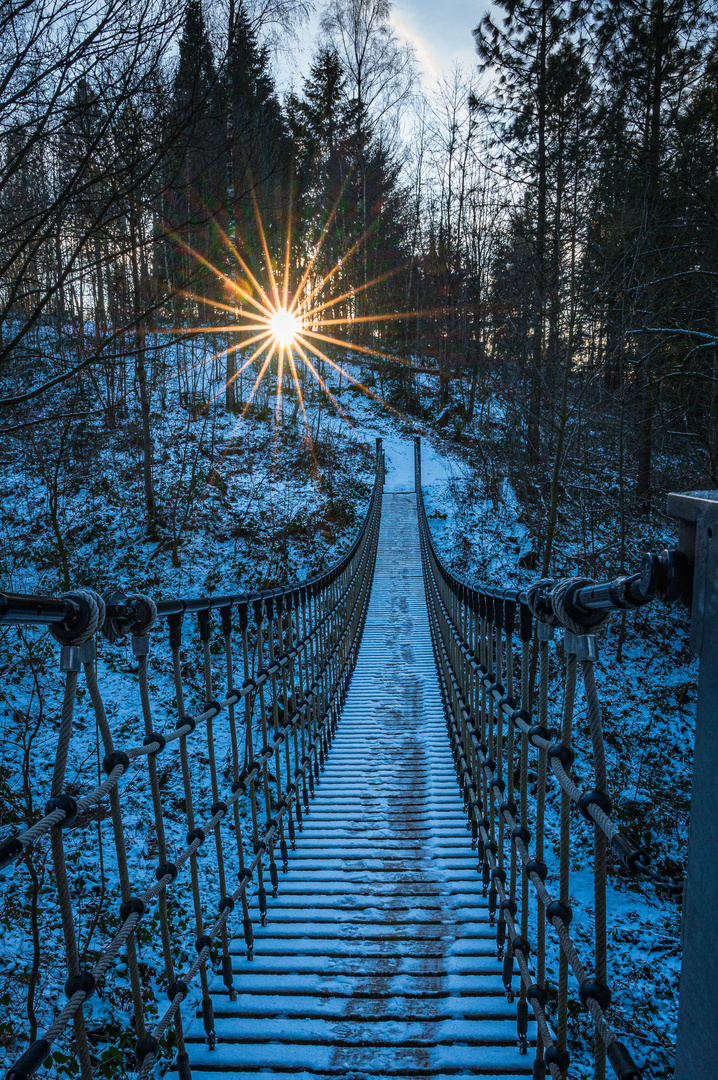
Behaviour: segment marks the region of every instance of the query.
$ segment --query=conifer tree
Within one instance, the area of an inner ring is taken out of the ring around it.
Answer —
[[[201,280],[203,295],[210,296],[216,291],[216,279],[192,253],[212,262],[222,259],[221,248],[217,241],[215,224],[223,218],[226,201],[226,180],[224,120],[219,80],[200,0],[188,0],[173,91],[174,123],[180,134],[171,152],[169,163],[170,174],[166,210],[170,228],[176,236],[171,262],[172,283],[175,289],[187,288]],[[203,309],[202,317],[206,319],[209,313]]]
[[[261,249],[256,232],[255,203],[260,213],[267,238],[273,237],[277,228],[282,229],[282,213],[286,211],[290,165],[290,151],[286,126],[271,74],[268,46],[260,44],[245,4],[241,2],[236,11],[227,62],[228,137],[233,211],[238,243],[244,247],[243,256],[261,268]]]
[[[362,291],[364,284],[396,266],[405,258],[406,222],[398,184],[399,169],[382,138],[372,130],[366,107],[348,94],[346,70],[334,47],[322,47],[316,55],[300,97],[289,100],[290,127],[298,151],[297,164],[302,242],[305,258],[314,257],[320,236],[329,222],[329,227],[313,269],[318,279],[332,269],[332,293],[354,292],[332,311],[333,317],[352,318],[371,312],[373,304],[382,308],[391,303],[393,285],[386,283],[379,289]],[[358,339],[371,333],[364,323],[352,329],[352,337]],[[389,326],[383,325],[382,334],[390,335]]]
[[[541,453],[542,385],[549,287],[547,271],[548,189],[547,125],[548,119],[547,74],[551,55],[564,38],[570,23],[566,0],[500,0],[496,6],[505,9],[505,17],[499,21],[488,13],[474,32],[477,50],[483,70],[496,69],[498,86],[495,101],[477,102],[500,128],[507,145],[521,153],[512,155],[511,167],[514,172],[522,171],[531,187],[535,207],[530,242],[533,253],[535,313],[532,336],[533,369],[526,427],[529,458],[536,463]]]

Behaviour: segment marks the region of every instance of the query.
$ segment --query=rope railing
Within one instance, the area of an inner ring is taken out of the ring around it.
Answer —
[[[269,894],[278,897],[280,861],[285,872],[331,745],[356,658],[367,609],[378,540],[384,471],[381,443],[378,439],[375,481],[366,518],[349,552],[325,574],[287,587],[246,594],[156,601],[147,595],[116,592],[103,597],[91,590],[76,590],[60,598],[0,594],[0,623],[46,625],[59,644],[64,695],[49,797],[41,818],[0,842],[0,869],[27,858],[31,850],[48,836],[67,971],[65,1003],[52,1022],[7,1071],[5,1080],[24,1080],[35,1073],[70,1026],[82,1080],[90,1080],[95,1071],[83,1008],[124,950],[129,977],[138,1079],[148,1077],[172,1027],[179,1080],[191,1078],[180,1006],[199,975],[202,1020],[209,1049],[215,1048],[214,1012],[209,987],[212,949],[219,950],[221,977],[231,1001],[235,996],[229,934],[237,911],[249,960],[254,950],[252,903],[265,924]],[[94,822],[106,802],[109,806],[121,900],[118,927],[91,967],[83,967],[78,944],[76,912],[67,864],[66,833]],[[97,671],[97,638],[100,633],[111,642],[131,635],[145,736],[142,744],[120,749],[112,732]],[[123,781],[134,762],[147,770],[157,863],[151,883],[132,882],[123,814]],[[68,766],[82,673],[104,751],[104,780],[80,796],[67,791]],[[137,929],[156,902],[167,1005],[151,1023],[138,953]],[[167,633],[177,712],[160,732],[155,724],[150,673],[151,633],[163,625]],[[157,759],[176,743],[187,828],[184,846],[177,850],[167,834],[167,813]],[[185,618],[196,614],[201,650],[205,704],[194,716],[187,713],[181,649]],[[190,889],[195,958],[178,976],[167,894],[182,884]],[[207,912],[198,852],[210,837],[214,845],[218,892],[215,911]],[[222,768],[216,753],[220,717],[231,748],[229,770]],[[222,673],[218,678],[213,660],[213,612],[220,615]],[[250,834],[246,852],[240,803],[247,807]],[[207,788],[211,793],[210,815],[202,820],[199,812]],[[256,894],[249,896],[249,884],[256,879]]]
[[[498,959],[503,961],[503,982],[509,1003],[515,999],[514,962],[518,968],[517,1032],[520,1051],[528,1053],[528,1005],[532,1007],[538,1030],[532,1076],[565,1080],[571,1062],[567,1045],[569,968],[577,981],[580,1003],[589,1011],[595,1030],[595,1080],[606,1077],[606,1054],[619,1080],[640,1080],[642,1074],[625,1045],[617,1038],[607,1014],[612,1000],[608,982],[606,887],[608,845],[627,872],[678,898],[684,885],[662,875],[641,847],[613,821],[595,670],[598,648],[596,633],[614,612],[639,607],[657,597],[670,602],[680,598],[689,588],[690,569],[680,551],[646,556],[641,573],[601,584],[583,579],[541,580],[526,590],[469,585],[451,574],[440,558],[431,537],[422,495],[420,441],[415,439],[415,464],[420,536],[429,619],[459,786],[479,859],[478,867],[496,934]],[[573,914],[570,904],[571,822],[574,807],[593,826],[594,952],[592,967],[586,967],[570,933]],[[573,723],[579,673],[587,708],[592,753],[593,783],[583,791],[574,778]],[[546,862],[547,777],[549,769],[560,785],[558,874],[550,876]],[[560,731],[549,731],[551,688],[549,646],[558,630],[563,631],[563,686],[555,699],[561,718]],[[549,1024],[546,973],[546,925],[555,933],[559,947],[555,1029]],[[528,943],[531,905],[535,904],[535,947]]]

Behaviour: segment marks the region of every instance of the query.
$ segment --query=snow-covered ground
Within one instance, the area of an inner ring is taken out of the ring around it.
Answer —
[[[422,434],[423,485],[431,528],[439,549],[454,572],[471,580],[527,585],[537,573],[523,568],[535,542],[507,476],[489,472],[472,450],[391,411],[351,389],[334,387],[342,412],[308,401],[308,425],[318,432],[313,452],[302,441],[301,417],[274,433],[271,418],[248,417],[240,427],[220,410],[208,425],[158,397],[154,403],[156,480],[161,506],[187,519],[173,566],[170,520],[151,538],[144,533],[138,443],[121,425],[109,440],[89,424],[79,450],[61,466],[59,490],[47,465],[56,446],[39,453],[28,441],[6,450],[0,464],[0,557],[7,589],[62,592],[61,559],[48,508],[54,497],[72,585],[132,588],[159,596],[237,591],[300,579],[329,565],[349,543],[360,522],[370,493],[374,439],[381,436],[387,460],[387,491],[414,490],[414,435]],[[623,641],[617,617],[604,633],[598,674],[614,804],[622,825],[645,843],[658,863],[679,871],[685,856],[696,668],[687,645],[686,616],[654,606],[628,617]],[[614,1020],[652,1080],[668,1080],[675,1027],[679,946],[679,908],[613,868],[608,887]],[[55,645],[42,633],[4,629],[0,702],[0,797],[3,836],[43,808],[53,762],[62,688]],[[0,1061],[14,1060],[27,1039],[26,998],[32,951],[28,920],[33,888],[26,867],[20,866],[0,881]],[[111,859],[111,835],[106,820],[99,828],[106,854],[104,879],[98,868],[95,837],[84,846],[80,829],[67,833],[72,886],[80,898],[78,935],[90,960],[116,924],[118,886]],[[134,661],[126,644],[100,645],[99,678],[118,745],[134,745],[144,737]],[[62,953],[47,850],[37,854],[43,974],[35,1001],[40,1029],[62,1003]],[[154,873],[156,843],[146,810],[149,797],[144,770],[137,768],[126,781],[123,799],[132,877],[142,884]],[[127,974],[121,963],[88,1008],[97,1048],[111,1045],[129,1020]],[[586,824],[578,819],[572,885],[575,936],[585,957],[591,957],[591,838]],[[85,694],[80,694],[69,775],[78,791],[97,781],[96,730]],[[153,635],[152,690],[157,729],[172,723],[177,707],[164,634]],[[181,844],[186,827],[177,764],[169,754],[162,775],[170,847]],[[187,619],[183,671],[189,715],[204,698],[196,625]],[[162,967],[154,914],[140,937],[149,1003],[164,996],[157,982]],[[571,1019],[576,1080],[588,1077],[588,1024],[578,1007]],[[576,771],[582,783],[590,780],[589,738],[579,700]],[[215,867],[207,844],[202,856],[203,902],[212,911],[217,893]],[[578,564],[578,541],[568,533],[556,556],[562,574]],[[176,961],[181,968],[190,953],[191,934],[177,933]],[[179,928],[189,920],[189,900],[178,893],[173,915]],[[108,1056],[97,1075],[124,1076],[123,1060]],[[229,759],[228,736],[218,724],[216,752],[223,768]],[[73,1061],[57,1058],[48,1075],[75,1076]],[[27,789],[34,793],[31,808],[21,780],[23,758],[28,747]],[[216,684],[222,685],[222,657],[213,644]],[[90,940],[86,940],[100,896],[104,908]],[[549,830],[549,865],[555,867],[555,824]],[[209,809],[209,792],[198,791],[198,811]],[[549,788],[550,811],[559,805],[555,785]],[[554,722],[561,705],[560,693],[551,704]]]

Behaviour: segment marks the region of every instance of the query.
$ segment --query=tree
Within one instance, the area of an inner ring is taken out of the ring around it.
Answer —
[[[322,20],[322,28],[340,56],[346,72],[348,97],[352,103],[354,122],[354,145],[356,165],[361,184],[362,225],[365,233],[369,225],[367,179],[368,162],[365,156],[365,149],[368,143],[367,133],[370,129],[386,140],[397,132],[401,110],[410,98],[415,78],[415,61],[412,47],[400,43],[390,23],[391,0],[331,0]],[[365,251],[363,258],[363,287],[369,282],[368,259]]]
[[[165,211],[173,237],[170,275],[173,290],[185,290],[200,277],[204,295],[215,293],[216,277],[203,268],[199,260],[215,261],[217,254],[212,225],[222,219],[226,205],[226,180],[224,118],[219,79],[200,0],[188,0],[186,8],[173,91],[174,124],[180,136],[171,148],[169,165],[170,175]],[[205,306],[200,304],[201,317],[206,321],[207,313]],[[180,310],[188,311],[195,306],[185,303]]]
[[[391,0],[330,0],[321,25],[341,59],[346,72],[349,97],[354,99],[374,124],[393,123],[397,114],[409,99],[415,80],[415,56],[409,44],[400,43],[390,23]]]
[[[671,136],[680,103],[692,81],[702,52],[702,36],[707,14],[701,0],[634,0],[620,4],[610,0],[597,11],[596,21],[600,63],[606,77],[608,90],[604,113],[604,132],[621,151],[626,170],[624,174],[624,208],[632,224],[632,249],[626,285],[629,297],[625,330],[632,338],[627,351],[635,367],[637,387],[636,420],[638,436],[636,500],[644,514],[650,510],[656,388],[654,381],[656,339],[647,326],[654,322],[662,306],[661,289],[657,283],[666,271],[673,245],[672,228],[666,215]],[[632,182],[625,187],[626,173]]]
[[[501,0],[499,5],[506,13],[500,24],[488,13],[473,33],[482,70],[496,69],[498,76],[495,101],[476,101],[496,125],[497,136],[506,147],[512,172],[521,176],[531,192],[534,210],[530,242],[533,254],[534,280],[533,369],[527,419],[527,443],[530,460],[537,462],[541,454],[541,437],[542,387],[549,285],[547,274],[547,239],[548,189],[547,132],[548,112],[547,75],[551,53],[559,46],[568,31],[570,19],[565,0]]]
[[[0,113],[0,303],[0,318],[6,331],[0,348],[0,364],[15,360],[14,373],[20,384],[11,401],[37,396],[55,383],[73,377],[78,365],[59,364],[39,336],[43,321],[54,310],[62,313],[70,284],[83,296],[80,283],[88,256],[94,264],[98,231],[115,220],[118,193],[124,194],[127,178],[109,137],[112,122],[128,99],[140,92],[152,71],[156,71],[177,28],[171,4],[155,0],[132,13],[123,0],[109,0],[100,13],[80,0],[57,4],[39,0],[38,4],[9,3],[0,14],[0,75],[4,90]],[[68,120],[78,109],[88,115],[92,97],[103,104],[76,144],[83,152],[69,167],[62,167],[62,151],[68,137]],[[66,229],[67,218],[92,189],[93,220],[81,228]],[[36,197],[19,208],[9,196],[18,183],[27,184],[31,172]],[[102,353],[102,342],[94,355],[85,356],[78,362],[87,367]],[[152,153],[144,165],[151,172],[157,158]],[[30,307],[22,304],[30,286],[33,295]],[[39,371],[44,377],[28,391],[24,384],[36,381]],[[107,191],[98,197],[104,183]],[[33,362],[25,363],[32,351]]]

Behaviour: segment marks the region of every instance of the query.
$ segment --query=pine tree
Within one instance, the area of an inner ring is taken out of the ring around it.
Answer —
[[[200,0],[188,0],[173,91],[174,127],[177,134],[168,163],[169,177],[166,211],[169,227],[178,242],[172,246],[172,255],[170,260],[172,284],[175,289],[188,289],[201,280],[203,294],[210,297],[217,291],[216,278],[203,264],[202,259],[212,262],[224,259],[214,226],[224,218],[226,199],[226,150],[224,134],[224,119],[219,80]],[[209,313],[204,309],[201,316],[206,319]]]
[[[260,213],[266,238],[273,241],[278,230],[283,233],[282,217],[287,210],[291,156],[286,126],[270,69],[268,46],[260,44],[244,3],[240,3],[231,32],[227,67],[228,135],[233,210],[238,244],[243,247],[242,255],[261,272],[262,258],[256,223],[255,204]]]
[[[660,0],[608,0],[596,11],[598,62],[607,87],[602,112],[601,145],[610,146],[618,169],[605,175],[600,211],[610,252],[614,232],[611,215],[621,214],[621,238],[613,253],[618,261],[608,302],[619,324],[614,335],[622,359],[630,364],[628,380],[634,391],[634,420],[636,436],[636,502],[643,513],[650,511],[656,416],[660,387],[659,352],[672,365],[673,346],[658,350],[655,333],[646,327],[663,325],[663,314],[672,308],[673,287],[664,285],[676,255],[680,262],[683,243],[676,244],[674,209],[671,205],[672,173],[670,158],[680,104],[693,80],[702,50],[702,26],[707,17],[701,0],[680,0],[676,4]]]
[[[513,172],[522,170],[533,190],[534,211],[531,244],[533,255],[535,314],[533,328],[533,364],[527,420],[527,446],[530,459],[537,463],[541,454],[541,416],[543,405],[543,371],[549,294],[548,263],[548,108],[547,77],[551,54],[562,42],[570,24],[566,0],[499,0],[498,5],[507,13],[500,23],[488,13],[474,32],[477,50],[483,70],[494,68],[498,73],[498,90],[495,102],[477,102],[500,127],[506,144],[521,153],[514,154],[510,163]]]
[[[302,97],[290,100],[290,125],[297,150],[301,245],[305,259],[314,258],[313,273],[318,281],[332,269],[331,291],[336,295],[354,292],[331,310],[331,317],[351,319],[391,305],[393,285],[383,284],[380,303],[377,288],[363,290],[364,284],[394,268],[406,258],[407,225],[405,207],[398,188],[399,169],[382,139],[373,132],[365,107],[347,95],[347,77],[337,51],[330,47],[319,50],[303,87]],[[352,338],[393,335],[388,323],[372,331],[366,323],[352,328]],[[329,224],[320,255],[316,256],[319,238]]]

